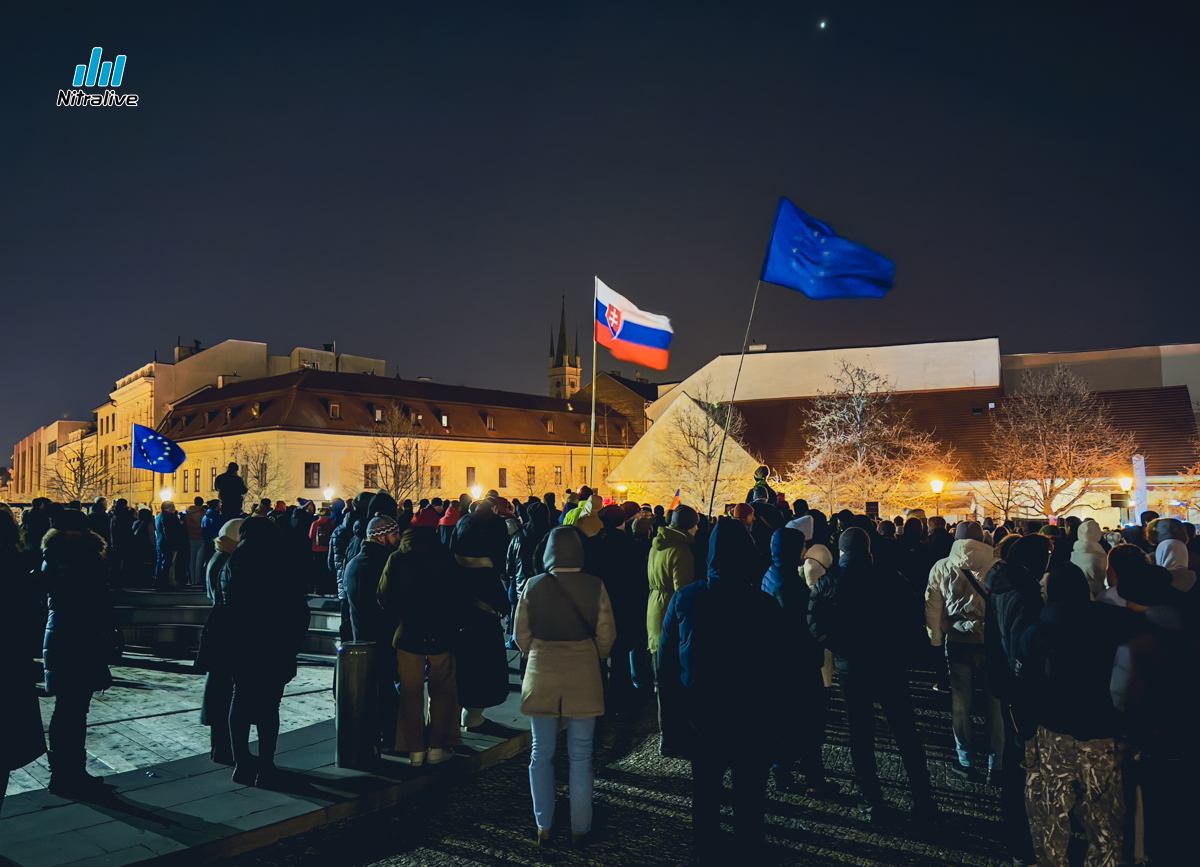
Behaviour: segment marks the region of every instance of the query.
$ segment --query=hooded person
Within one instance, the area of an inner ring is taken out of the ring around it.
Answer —
[[[984,584],[987,575],[998,560],[992,547],[984,543],[982,526],[972,521],[964,521],[958,525],[949,555],[931,568],[925,599],[925,619],[931,645],[944,648],[952,700],[952,728],[959,762],[950,768],[963,779],[968,778],[975,767],[972,754],[973,734],[971,711],[975,698],[981,705],[975,708],[984,718],[988,746],[983,764],[997,782],[1003,767],[1004,732],[999,700],[988,691],[985,671],[984,630],[987,594]]]
[[[547,536],[551,530],[549,511],[544,503],[536,502],[527,508],[527,520],[510,541],[506,560],[508,564],[506,568],[510,579],[510,601],[515,607],[530,578],[544,571],[540,561],[535,561],[535,553],[539,545]]]
[[[1163,538],[1157,545],[1155,549],[1155,560],[1156,564],[1168,570],[1172,577],[1172,585],[1175,589],[1185,593],[1191,590],[1196,581],[1196,574],[1187,568],[1188,560],[1188,552],[1185,544],[1177,539],[1169,538]]]
[[[694,746],[692,758],[693,797],[692,808],[694,851],[700,864],[728,864],[733,853],[722,851],[720,828],[720,807],[725,770],[733,768],[733,822],[738,858],[756,864],[764,847],[767,777],[779,749],[768,734],[784,710],[787,686],[780,660],[788,658],[783,611],[774,598],[761,590],[762,578],[752,538],[735,518],[721,517],[710,535],[707,578],[684,587],[672,596],[663,624],[663,653],[676,656],[686,697],[687,716]],[[722,747],[732,736],[738,740],[736,750]]]
[[[565,720],[570,761],[570,818],[573,843],[592,830],[592,745],[596,718],[605,712],[604,691],[600,665],[608,657],[616,635],[616,625],[605,584],[600,578],[584,571],[584,541],[576,529],[556,528],[550,532],[545,555],[546,571],[530,579],[519,602],[516,617],[516,643],[529,660],[521,691],[521,712],[532,719],[533,743],[530,764],[530,780],[539,844],[549,839],[555,809],[554,754],[560,720]]]
[[[114,501],[110,516],[108,563],[112,573],[114,586],[120,587],[125,585],[126,574],[130,569],[134,544],[133,533],[136,514],[128,505],[126,498],[119,498]]]
[[[678,659],[661,654],[663,620],[674,593],[695,581],[696,568],[693,548],[698,525],[698,514],[690,506],[681,505],[672,511],[671,526],[659,528],[651,543],[647,561],[649,593],[646,616],[647,645],[654,668],[660,732],[660,754],[666,757],[687,757],[688,732],[684,704],[685,699],[678,674]]]
[[[460,518],[460,514],[459,510],[455,504],[449,503],[446,507],[438,522],[438,536],[440,541],[445,547],[449,548],[455,531],[456,526]]]
[[[109,663],[119,661],[121,651],[119,634],[114,623],[105,557],[106,543],[89,528],[87,517],[80,511],[65,510],[52,517],[52,527],[41,539],[42,564],[41,571],[47,594],[48,613],[43,646],[45,692],[56,699],[48,730],[50,775],[49,792],[72,799],[96,793],[103,783],[86,772],[86,722],[92,695],[112,685]]]
[[[579,508],[578,513],[572,523],[586,537],[595,536],[604,527],[599,515],[604,507],[603,498],[599,495],[592,494]]]
[[[1100,526],[1090,518],[1079,524],[1069,560],[1081,569],[1087,579],[1093,598],[1099,597],[1106,587],[1107,556],[1100,543],[1102,532]]]
[[[827,792],[822,750],[825,737],[826,696],[821,672],[824,661],[824,651],[808,630],[807,616],[811,589],[803,575],[805,540],[802,533],[789,527],[777,529],[772,538],[772,564],[763,577],[762,589],[776,600],[783,612],[784,638],[787,655],[781,662],[788,685],[784,692],[785,706],[781,720],[785,724],[799,727],[798,738],[781,741],[774,772],[776,787],[784,792],[806,792],[811,796]],[[804,788],[796,783],[791,767],[797,758],[805,780]]]
[[[240,529],[244,519],[236,518],[224,524],[215,540],[215,551],[206,566],[205,580],[206,592],[213,605],[202,631],[200,645],[194,665],[196,671],[206,673],[200,723],[210,728],[210,759],[219,764],[234,765],[229,724],[229,715],[233,692],[232,668],[234,655],[237,651],[237,636],[228,622],[221,579],[225,566],[240,542]]]
[[[852,526],[839,537],[839,561],[820,580],[812,592],[808,620],[814,638],[833,652],[849,720],[851,758],[863,800],[863,813],[866,820],[877,822],[884,818],[885,807],[876,763],[874,702],[878,702],[886,717],[908,777],[916,814],[928,820],[937,815],[924,749],[916,730],[907,674],[911,637],[906,619],[896,615],[913,607],[913,593],[900,573],[873,564],[867,532]]]
[[[390,666],[399,691],[398,713],[391,741],[396,751],[409,752],[410,765],[435,764],[455,756],[454,748],[462,743],[454,647],[460,623],[460,605],[455,584],[457,567],[452,556],[436,537],[435,511],[424,508],[402,534],[398,548],[388,558],[377,592],[378,603],[393,630],[388,642],[394,650]],[[426,732],[426,683],[429,696],[429,724]]]
[[[464,629],[457,653],[457,689],[464,727],[478,727],[484,723],[483,709],[502,704],[508,696],[508,665],[502,619],[512,611],[503,579],[505,558],[510,540],[505,520],[495,513],[491,499],[478,501],[475,509],[458,520],[451,545],[451,552],[457,563],[458,586],[465,603]]]
[[[758,501],[764,501],[774,506],[777,501],[777,493],[770,487],[768,480],[771,470],[766,466],[760,466],[755,471],[753,484],[747,493],[745,503],[752,503]]]
[[[634,681],[634,650],[642,652],[646,643],[644,608],[649,589],[644,559],[631,534],[623,529],[627,519],[627,511],[620,505],[613,504],[604,507],[598,514],[603,526],[599,532],[584,541],[587,571],[603,580],[610,598],[617,630],[616,639],[612,649],[609,673],[609,696],[616,712],[622,712],[635,701],[637,687]],[[638,674],[649,674],[641,667]]]

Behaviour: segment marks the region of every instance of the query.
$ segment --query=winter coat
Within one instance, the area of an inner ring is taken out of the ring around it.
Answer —
[[[1035,735],[1036,725],[1027,701],[1023,700],[1017,684],[1017,673],[1020,667],[1019,646],[1022,635],[1040,617],[1044,604],[1040,584],[1040,574],[1035,576],[1016,566],[999,560],[985,578],[985,587],[989,595],[985,616],[984,642],[986,677],[989,691],[997,698],[1011,704],[1017,730],[1024,741]]]
[[[1081,523],[1077,531],[1078,537],[1073,546],[1070,561],[1081,569],[1087,579],[1093,597],[1097,597],[1107,586],[1107,557],[1099,542],[1102,532],[1100,526],[1094,521],[1089,519]]]
[[[515,634],[516,644],[529,660],[522,686],[521,711],[525,716],[540,717],[586,718],[603,715],[605,707],[600,661],[608,658],[616,636],[616,624],[604,581],[583,571],[584,550],[580,533],[562,527],[551,532],[545,558],[547,571],[530,579],[517,606]]]
[[[1158,543],[1155,552],[1156,563],[1171,572],[1172,580],[1172,587],[1183,592],[1189,591],[1196,582],[1196,574],[1187,568],[1188,558],[1188,552],[1184,543],[1173,539],[1166,539]]]
[[[513,586],[516,599],[521,596],[529,579],[544,572],[542,563],[534,557],[539,544],[543,541],[550,531],[548,511],[544,504],[536,503],[528,509],[528,520],[511,539],[508,551],[508,576]]]
[[[616,527],[607,526],[594,536],[584,540],[585,562],[584,567],[587,573],[597,576],[603,581],[611,603],[617,629],[619,647],[623,652],[635,647],[645,647],[645,606],[648,593],[648,585],[645,561],[631,535]]]
[[[823,651],[808,629],[808,613],[811,591],[801,572],[804,553],[804,541],[801,533],[791,528],[776,530],[772,540],[772,565],[763,578],[762,589],[776,600],[784,615],[785,640],[788,650],[785,667],[820,668],[823,663]]]
[[[438,523],[438,533],[441,543],[448,548],[450,547],[454,534],[456,526],[460,518],[460,512],[454,505],[448,505]]]
[[[204,537],[202,524],[207,510],[205,506],[192,504],[183,514],[182,519],[186,529],[188,541],[204,541]]]
[[[982,645],[985,619],[986,590],[983,586],[987,574],[997,561],[992,547],[971,539],[961,539],[954,542],[948,557],[935,563],[930,572],[925,598],[925,616],[926,628],[932,645],[941,646],[944,640]],[[985,596],[980,595],[967,577],[968,571]]]
[[[133,573],[130,577],[143,581],[152,580],[156,554],[156,533],[153,518],[148,517],[144,520],[135,517],[131,532],[131,548],[124,556],[128,559],[127,570]]]
[[[225,522],[220,511],[214,508],[208,508],[201,522],[201,529],[203,540],[210,545],[214,544],[216,539],[220,534],[221,528]]]
[[[707,578],[680,589],[671,599],[663,623],[662,654],[678,662],[682,684],[695,696],[697,706],[704,708],[705,722],[716,730],[745,731],[746,720],[779,720],[788,681],[780,661],[788,658],[783,611],[775,599],[761,590],[753,541],[739,520],[722,516],[710,536]],[[769,749],[770,735],[759,729],[752,747]]]
[[[653,539],[647,565],[649,592],[646,620],[649,651],[657,652],[661,644],[662,623],[672,597],[679,589],[694,582],[696,577],[695,559],[692,547],[694,541],[688,533],[669,527],[661,527]]]
[[[463,610],[463,631],[456,653],[456,676],[460,706],[468,708],[487,708],[503,703],[508,694],[508,667],[502,618],[510,613],[511,607],[503,581],[504,558],[510,541],[505,520],[490,510],[482,508],[460,518],[450,548],[456,561],[457,589],[466,603]]]
[[[462,611],[463,603],[457,592],[456,581],[456,565],[452,557],[440,543],[433,528],[411,527],[403,532],[399,548],[388,557],[378,589],[378,602],[393,628],[391,644],[394,648],[418,655],[432,655],[455,651],[463,621]]]
[[[345,569],[343,581],[345,596],[349,603],[350,619],[354,640],[374,642],[385,646],[391,644],[395,628],[395,621],[386,615],[379,603],[379,586],[392,550],[381,544],[368,539],[361,547],[358,553]]]
[[[594,536],[603,528],[603,524],[598,516],[604,506],[603,499],[600,495],[592,495],[579,509],[572,523],[581,533],[588,537]]]
[[[819,580],[832,565],[832,555],[828,548],[822,544],[809,545],[806,551],[802,566],[804,579],[811,590]]]
[[[127,506],[114,506],[110,513],[109,525],[109,558],[110,562],[115,558],[122,560],[131,556],[134,542],[133,537],[134,523],[136,519],[136,513]]]
[[[121,641],[114,621],[105,560],[104,540],[89,530],[67,531],[54,529],[48,532],[42,539],[42,572],[48,596],[48,615],[43,647],[46,693],[53,695],[60,691],[96,692],[107,688],[113,684],[108,665],[120,659]]]
[[[111,518],[108,511],[98,507],[98,504],[93,504],[90,508],[88,515],[88,522],[90,529],[104,540],[107,546],[111,548]]]
[[[248,518],[240,527],[241,541],[222,569],[221,584],[224,603],[228,610],[231,630],[237,635],[238,652],[233,655],[231,669],[234,677],[260,680],[271,683],[285,683],[296,677],[296,657],[306,640],[310,617],[303,577],[296,574],[294,557],[290,557],[286,540],[265,518]]]
[[[45,506],[51,502],[44,498],[36,498],[30,508],[25,510],[22,516],[21,525],[23,539],[26,550],[40,551],[43,537],[50,529],[50,519]],[[43,504],[43,508],[37,508],[39,501]]]
[[[236,471],[228,470],[215,478],[214,486],[218,494],[218,498],[223,505],[222,513],[230,519],[242,515],[242,501],[248,490],[244,481]]]
[[[311,543],[311,551],[318,553],[328,553],[331,539],[335,526],[331,517],[320,516],[309,526],[308,537]]]
[[[161,552],[180,552],[188,549],[188,540],[187,529],[178,513],[161,512],[155,519],[155,529],[156,547]]]
[[[329,546],[328,563],[330,570],[335,576],[337,580],[339,598],[345,598],[343,583],[343,576],[345,567],[348,562],[349,549],[357,534],[358,524],[355,511],[348,511],[339,526],[335,528],[331,536]]]
[[[34,658],[38,655],[46,621],[45,594],[40,574],[32,570],[34,559],[29,553],[18,549],[19,530],[14,522],[6,532],[12,536],[8,544],[0,542],[0,595],[5,601],[7,610],[5,629],[0,630],[0,695],[4,696],[4,712],[0,714],[0,775],[28,764],[45,753],[46,747],[34,676]],[[13,521],[10,513],[0,516],[0,521]]]
[[[878,670],[903,669],[922,641],[917,614],[910,620],[905,613],[919,609],[919,603],[901,574],[872,563],[865,531],[854,527],[843,532],[839,539],[840,561],[822,577],[812,592],[808,616],[810,632],[817,641],[832,651],[836,668],[846,671],[859,669]]]
[[[1052,732],[1069,735],[1081,741],[1116,737],[1121,731],[1110,691],[1116,648],[1136,635],[1139,617],[1129,609],[1088,601],[1073,604],[1051,603],[1044,607],[1037,622],[1028,628],[1022,637],[1019,652],[1021,663],[1018,681],[1036,724]]]

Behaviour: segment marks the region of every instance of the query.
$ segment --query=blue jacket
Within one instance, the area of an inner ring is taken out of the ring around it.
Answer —
[[[766,712],[778,703],[783,685],[778,662],[784,655],[782,611],[773,598],[760,589],[757,552],[746,526],[734,519],[722,517],[710,537],[707,578],[682,588],[673,595],[663,622],[663,655],[678,655],[682,684],[689,689],[709,693],[735,691],[738,701],[715,703],[714,713],[751,714]]]
[[[206,512],[201,524],[203,538],[206,543],[213,543],[220,534],[220,530],[223,525],[220,512],[214,509],[210,508]]]

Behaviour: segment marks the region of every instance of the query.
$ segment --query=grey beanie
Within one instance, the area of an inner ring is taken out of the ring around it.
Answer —
[[[955,536],[955,540],[973,540],[979,542],[983,542],[983,531],[981,525],[973,521],[963,521],[957,525]]]

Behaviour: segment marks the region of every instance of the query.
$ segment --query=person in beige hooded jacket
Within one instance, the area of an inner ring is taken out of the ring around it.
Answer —
[[[1100,526],[1089,517],[1080,524],[1077,533],[1078,537],[1070,557],[1070,562],[1080,567],[1087,579],[1093,598],[1098,597],[1107,587],[1107,555],[1099,543],[1102,532]]]
[[[1002,770],[1004,735],[999,701],[986,688],[983,636],[987,574],[998,561],[992,548],[984,543],[982,529],[978,523],[967,521],[959,524],[949,557],[936,562],[930,572],[925,605],[927,631],[934,646],[945,646],[949,666],[952,701],[952,725],[959,762],[954,771],[964,778],[972,772],[972,748],[973,744],[971,711],[975,680],[981,681],[984,706],[980,709],[985,721],[988,748],[988,770],[992,775]]]

